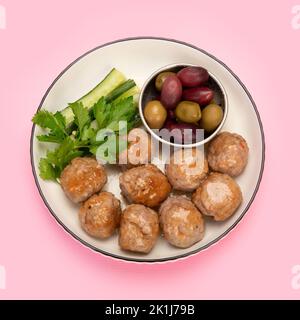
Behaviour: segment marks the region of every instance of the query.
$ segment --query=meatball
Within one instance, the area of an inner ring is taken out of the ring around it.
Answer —
[[[238,208],[242,201],[242,194],[240,188],[236,182],[228,175],[219,173],[211,173],[208,177],[194,193],[192,197],[192,200],[202,213],[206,215],[211,216],[217,221],[221,221],[225,220],[231,216]]]
[[[121,174],[119,180],[122,193],[127,199],[131,203],[143,204],[150,207],[154,207],[158,205],[167,198],[171,190],[171,186],[168,181],[165,175],[155,166],[151,164],[148,164],[130,169]]]
[[[237,176],[242,173],[247,163],[249,150],[247,143],[243,137],[237,134],[226,132],[222,132],[213,139],[208,148],[208,162],[211,169],[218,172],[225,173],[233,177]]]
[[[65,193],[72,202],[77,203],[84,201],[88,198],[95,193],[99,192],[103,187],[107,181],[107,176],[103,166],[98,163],[96,159],[89,157],[79,157],[72,160],[71,162],[63,171],[60,178],[61,185]]]
[[[119,233],[119,244],[122,249],[142,253],[149,253],[154,246],[159,235],[159,224],[158,217],[157,213],[153,210],[142,205],[137,204],[130,205],[123,211],[121,221]]]
[[[177,247],[182,248],[186,248],[191,246],[202,239],[204,235],[204,222],[203,218],[201,214],[195,206],[190,200],[183,196],[178,196],[174,197],[169,197],[161,206],[159,211],[160,217],[160,223],[165,239],[171,244]]]
[[[166,173],[167,177],[173,188],[177,190],[186,191],[190,192],[195,190],[199,186],[201,182],[206,176],[208,172],[208,164],[203,152],[198,149],[194,148],[195,149],[181,149],[177,151],[172,155],[170,159],[170,163],[166,165]]]
[[[90,235],[97,238],[104,239],[110,237],[115,231],[119,224],[121,212],[120,202],[112,193],[108,192],[102,192],[99,194],[94,195],[83,203],[79,211],[79,217],[82,228]]]
[[[152,150],[155,148],[150,137],[144,129],[138,128],[133,128],[128,134],[128,148],[120,152],[119,157],[119,163],[124,170],[131,168],[151,162],[152,154]]]

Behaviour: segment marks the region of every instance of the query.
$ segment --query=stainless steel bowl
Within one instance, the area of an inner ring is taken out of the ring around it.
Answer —
[[[205,144],[215,137],[220,131],[224,124],[228,113],[228,100],[227,95],[223,86],[216,76],[209,71],[210,78],[208,82],[208,86],[213,89],[215,93],[214,98],[215,102],[220,105],[223,109],[223,118],[221,122],[217,128],[213,132],[206,134],[202,140],[191,144],[181,144],[175,143],[165,140],[149,127],[144,117],[144,108],[148,101],[152,100],[157,99],[158,93],[155,87],[155,80],[157,75],[162,72],[167,71],[177,72],[181,69],[188,66],[194,66],[199,67],[199,65],[188,64],[184,63],[178,63],[165,66],[157,70],[153,73],[150,76],[145,82],[141,90],[139,101],[139,112],[143,123],[147,130],[152,136],[154,138],[162,143],[175,147],[197,147],[201,146]]]

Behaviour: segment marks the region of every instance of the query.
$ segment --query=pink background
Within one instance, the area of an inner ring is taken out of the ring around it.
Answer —
[[[300,31],[291,27],[291,10],[298,0],[264,1],[201,1],[197,0],[173,1],[101,1],[97,0],[73,1],[34,1],[0,0],[7,10],[7,30],[0,30],[0,119],[1,145],[0,172],[1,179],[0,264],[5,266],[7,275],[6,290],[0,290],[0,298],[63,298],[134,299],[138,298],[175,299],[236,298],[300,298],[300,290],[294,290],[291,285],[293,265],[300,264],[300,212],[297,203],[299,196],[299,112]],[[182,261],[157,265],[139,265],[116,261],[93,252],[82,246],[58,226],[45,207],[35,186],[30,167],[29,146],[31,124],[30,120],[49,85],[62,69],[84,52],[103,43],[120,38],[141,35],[168,37],[189,42],[206,50],[225,62],[242,80],[252,94],[256,102],[263,121],[267,144],[265,172],[259,192],[249,212],[233,232],[217,245],[202,253]]]

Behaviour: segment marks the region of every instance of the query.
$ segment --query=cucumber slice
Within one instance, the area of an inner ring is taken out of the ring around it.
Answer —
[[[107,95],[111,92],[116,88],[126,81],[125,76],[121,72],[114,68],[110,72],[99,84],[88,93],[75,102],[81,102],[89,111],[97,101],[102,97]],[[65,117],[67,126],[71,125],[74,119],[74,115],[70,106],[69,106],[62,111],[61,110],[61,114]]]
[[[71,127],[73,123],[74,119],[74,115],[72,110],[71,107],[69,107],[65,108],[65,109],[61,111],[61,113],[64,117],[66,122],[66,126],[69,127]]]
[[[105,99],[108,103],[113,101],[117,99],[117,98],[121,96],[125,93],[127,92],[132,88],[136,86],[134,80],[127,80],[127,81],[119,86],[110,93],[109,94],[105,96]]]
[[[133,96],[133,99],[136,104],[137,104],[140,90],[139,90],[138,86],[135,85],[135,86],[125,92],[116,99],[113,101],[118,102],[121,100],[127,98],[131,96]]]

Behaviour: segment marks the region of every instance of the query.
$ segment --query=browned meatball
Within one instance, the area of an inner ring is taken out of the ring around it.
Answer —
[[[83,202],[95,193],[100,191],[103,187],[107,181],[107,176],[103,166],[98,163],[96,159],[89,157],[79,157],[72,160],[71,162],[63,171],[60,178],[61,185],[67,197],[75,203]]]
[[[247,143],[243,137],[237,134],[226,132],[222,132],[213,139],[208,148],[208,162],[211,169],[218,172],[225,173],[233,177],[238,176],[244,169],[247,163],[249,150]]]
[[[171,187],[166,177],[156,166],[151,164],[137,167],[128,170],[121,174],[119,179],[120,183],[120,187],[123,195],[127,198],[130,203],[142,204],[150,207],[154,207],[160,204],[164,200],[166,199],[171,190]]]
[[[153,210],[142,205],[136,204],[131,204],[125,209],[122,214],[121,223],[119,233],[119,244],[122,249],[131,251],[135,252],[146,253],[150,252],[155,244],[159,234],[159,224],[158,217],[157,213]]]
[[[208,177],[194,193],[192,197],[192,200],[202,213],[206,215],[211,216],[217,221],[222,221],[230,217],[238,208],[242,201],[242,194],[240,188],[236,182],[228,175],[219,173],[211,173]]]
[[[150,137],[144,129],[138,128],[133,128],[128,134],[128,148],[122,151],[119,155],[119,163],[123,170],[129,169],[137,166],[146,164],[151,162],[152,153],[154,146]]]
[[[162,228],[165,239],[171,244],[177,247],[182,248],[186,248],[191,246],[202,239],[204,235],[204,221],[201,214],[195,206],[190,200],[183,196],[179,196],[175,197],[169,197],[161,206],[159,211],[160,217],[160,224]]]
[[[208,164],[203,152],[198,149],[194,148],[195,149],[188,149],[184,150],[180,149],[173,154],[170,159],[170,164],[166,164],[166,174],[170,183],[174,189],[179,190],[186,191],[190,192],[194,190],[199,186],[201,182],[206,176],[208,172]]]
[[[89,234],[94,237],[102,239],[110,237],[115,231],[119,224],[121,211],[120,202],[114,195],[108,192],[102,192],[99,194],[94,195],[84,202],[81,206],[79,213],[80,222],[83,229]]]

